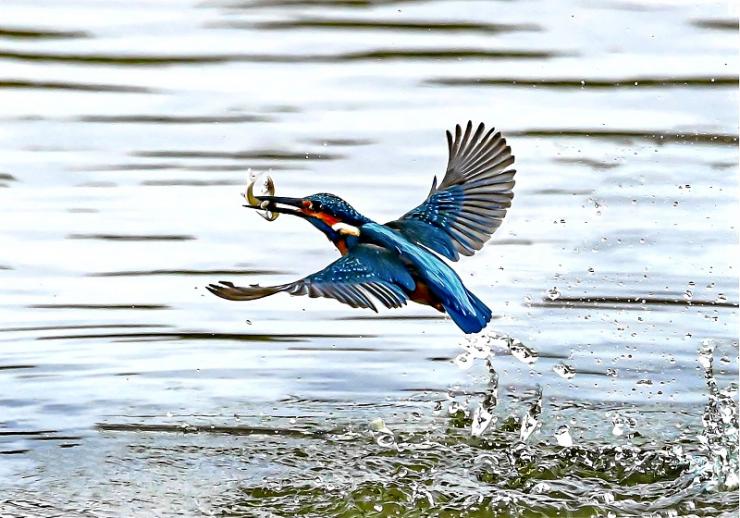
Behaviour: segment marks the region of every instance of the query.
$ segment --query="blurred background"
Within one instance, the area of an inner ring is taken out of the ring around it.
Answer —
[[[738,19],[729,2],[284,0],[4,1],[0,7],[0,505],[3,516],[266,516],[593,515],[733,515],[737,511],[738,241]],[[417,305],[376,315],[327,300],[277,296],[251,303],[231,303],[211,296],[203,286],[224,279],[240,284],[288,282],[323,268],[337,253],[314,228],[285,216],[271,223],[240,207],[249,172],[270,172],[281,196],[334,192],[380,223],[395,218],[421,202],[448,159],[444,131],[471,120],[500,128],[517,156],[515,200],[503,225],[483,251],[454,265],[466,284],[494,310],[495,319],[482,336],[465,339],[450,319]],[[486,427],[470,435],[483,409],[491,414]]]

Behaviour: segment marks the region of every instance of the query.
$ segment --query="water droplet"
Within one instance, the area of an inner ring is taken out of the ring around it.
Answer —
[[[692,290],[687,289],[684,293],[683,297],[684,297],[685,300],[690,301],[691,301],[693,297],[693,293]]]
[[[534,364],[538,358],[538,353],[526,346],[521,342],[519,340],[511,339],[508,345],[510,351],[513,357],[528,365]]]
[[[552,370],[561,377],[567,380],[574,378],[576,374],[576,370],[573,367],[561,362],[553,366]]]
[[[454,358],[453,362],[459,369],[466,370],[471,368],[473,364],[473,357],[469,352],[465,351]]]
[[[625,419],[619,414],[614,414],[612,417],[612,421],[613,425],[612,434],[618,437],[623,435],[625,430],[624,430],[627,423]]]
[[[606,375],[610,377],[616,377],[618,374],[618,370],[613,368],[607,368]]]
[[[473,416],[473,421],[471,427],[471,435],[474,437],[480,437],[490,426],[494,421],[494,417],[483,405],[479,405],[475,410]]]
[[[641,379],[636,382],[637,385],[653,385],[653,381],[649,379]]]
[[[569,425],[561,425],[555,433],[555,437],[558,445],[564,447],[569,447],[573,446],[572,438],[569,432]]]
[[[532,494],[542,494],[550,492],[551,488],[551,486],[545,482],[539,482],[533,486],[531,490]]]
[[[707,339],[703,340],[699,350],[698,360],[702,368],[707,372],[711,372],[713,359],[713,355],[715,346],[711,340]]]
[[[610,504],[614,503],[615,499],[614,495],[610,492],[606,492],[601,494],[600,493],[599,497],[604,503],[609,504]]]
[[[491,353],[491,346],[499,339],[498,335],[494,334],[489,334],[467,335],[464,341],[461,345],[465,348],[466,352],[471,358],[471,360],[478,359],[486,359]]]
[[[727,296],[723,293],[718,293],[716,298],[715,301],[717,303],[724,303],[728,301]]]
[[[560,293],[557,287],[554,287],[546,291],[546,294],[548,298],[552,301],[553,301],[559,298],[561,294]]]

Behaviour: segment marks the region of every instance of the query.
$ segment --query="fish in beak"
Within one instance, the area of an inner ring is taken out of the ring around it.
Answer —
[[[275,184],[270,175],[259,174],[261,175],[252,176],[246,191],[243,195],[248,204],[243,206],[257,210],[260,215],[269,221],[273,221],[277,219],[280,214],[287,214],[302,215],[300,209],[302,205],[302,199],[279,197],[274,196],[275,192]],[[259,194],[255,195],[255,188]]]
[[[307,216],[302,212],[303,204],[303,199],[299,198],[282,197],[274,196],[252,196],[252,199],[246,199],[250,203],[244,207],[255,209],[259,211],[264,211],[272,217],[265,216],[269,221],[274,221],[279,214],[290,214],[302,217]]]

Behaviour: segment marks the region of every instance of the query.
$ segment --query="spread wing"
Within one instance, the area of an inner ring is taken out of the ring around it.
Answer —
[[[345,255],[322,270],[297,281],[282,285],[262,287],[258,285],[239,287],[229,282],[208,285],[207,289],[212,293],[224,299],[241,301],[258,299],[281,292],[286,292],[292,295],[307,295],[313,298],[320,297],[333,298],[352,307],[369,308],[377,312],[373,299],[380,301],[386,308],[396,308],[405,305],[408,299],[407,292],[412,292],[415,287],[415,282],[398,257],[387,250],[377,246],[361,244]]]
[[[465,131],[457,124],[454,136],[447,130],[449,157],[446,173],[439,186],[435,177],[429,196],[424,202],[398,219],[386,224],[402,233],[410,240],[426,247],[454,261],[459,260],[459,254],[470,256],[480,249],[500,225],[513,198],[514,177],[516,170],[508,169],[514,162],[514,157],[504,137],[493,128],[487,131],[482,123],[473,131],[472,122],[468,121]]]

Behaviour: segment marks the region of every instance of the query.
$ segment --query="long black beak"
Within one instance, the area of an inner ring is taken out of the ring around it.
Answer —
[[[284,214],[291,214],[301,217],[305,216],[301,210],[303,206],[303,201],[301,198],[297,198],[270,196],[254,196],[261,203],[258,205],[244,205],[244,207]]]

